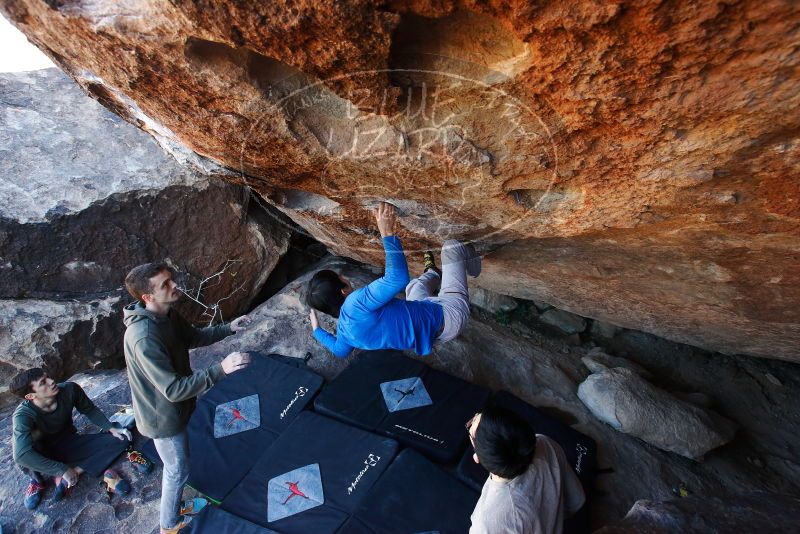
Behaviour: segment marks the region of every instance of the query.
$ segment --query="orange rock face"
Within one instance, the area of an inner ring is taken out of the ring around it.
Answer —
[[[381,198],[400,207],[403,241],[410,252],[434,247],[447,238],[474,239],[486,254],[481,286],[503,293],[550,302],[573,312],[715,350],[800,361],[800,51],[800,5],[790,1],[688,2],[518,1],[306,2],[203,2],[152,0],[0,0],[1,11],[96,99],[155,136],[176,157],[234,181],[246,183],[338,253],[376,264],[383,259],[369,210]]]

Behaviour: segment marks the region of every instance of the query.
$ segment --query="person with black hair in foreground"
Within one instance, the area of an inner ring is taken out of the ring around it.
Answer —
[[[475,277],[480,273],[481,265],[480,258],[472,247],[455,240],[447,240],[442,247],[442,270],[436,269],[431,252],[425,255],[425,272],[418,279],[410,280],[406,261],[400,240],[393,234],[396,217],[395,207],[383,201],[374,212],[386,255],[385,274],[365,287],[354,290],[348,281],[332,270],[321,270],[314,275],[307,285],[306,302],[310,308],[310,319],[314,337],[336,356],[342,358],[348,356],[354,348],[367,350],[388,349],[413,349],[419,356],[431,353],[434,342],[444,342],[455,338],[466,326],[470,314],[467,275]],[[315,311],[323,312],[339,319],[336,337],[321,328]],[[407,295],[405,300],[394,298],[403,289]]]
[[[584,505],[585,497],[580,481],[569,465],[562,449],[556,442],[545,436],[536,434],[527,422],[515,413],[501,407],[490,404],[467,423],[469,437],[475,452],[473,459],[490,472],[472,516],[470,534],[561,534],[565,517],[579,510]]]
[[[130,486],[115,471],[106,468],[130,445],[131,436],[129,431],[114,427],[105,415],[93,403],[78,384],[71,382],[57,384],[40,368],[32,368],[20,372],[11,380],[10,391],[24,400],[14,411],[12,444],[14,461],[30,479],[24,498],[25,508],[34,509],[40,502],[46,476],[54,476],[55,490],[51,500],[58,501],[64,497],[68,488],[76,484],[81,474],[85,472],[92,476],[102,476],[110,492],[124,494],[130,490]],[[108,434],[78,434],[72,420],[73,408],[77,410]],[[129,461],[134,461],[129,454]]]

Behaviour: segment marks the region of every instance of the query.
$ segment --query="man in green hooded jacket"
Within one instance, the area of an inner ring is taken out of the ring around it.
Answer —
[[[170,267],[162,263],[149,263],[133,268],[125,279],[126,289],[137,301],[124,309],[125,334],[124,350],[137,428],[143,435],[153,438],[155,446],[164,465],[160,514],[161,533],[171,534],[185,527],[191,519],[206,503],[202,498],[181,502],[182,490],[188,478],[189,453],[186,426],[195,405],[195,398],[225,376],[248,365],[250,360],[249,354],[236,352],[230,354],[221,362],[206,369],[193,372],[189,360],[188,348],[209,345],[245,327],[250,321],[245,315],[228,324],[196,329],[171,307],[181,296]]]

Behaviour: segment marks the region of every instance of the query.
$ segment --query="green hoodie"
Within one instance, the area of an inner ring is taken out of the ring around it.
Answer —
[[[220,363],[201,371],[192,372],[189,359],[188,348],[212,344],[232,333],[228,324],[198,329],[189,324],[176,310],[172,310],[166,315],[158,315],[146,309],[141,303],[137,302],[124,308],[124,321],[126,328],[124,339],[124,350],[137,428],[143,435],[153,438],[162,438],[174,436],[184,430],[195,405],[195,397],[212,387],[215,382],[225,376]]]

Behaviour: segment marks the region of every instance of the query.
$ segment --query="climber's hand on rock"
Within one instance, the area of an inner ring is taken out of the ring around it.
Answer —
[[[319,323],[318,318],[314,309],[313,308],[310,312],[309,318],[311,323],[312,331],[312,332],[318,328],[319,327]]]
[[[396,210],[393,205],[382,201],[377,208],[373,211],[381,237],[386,237],[394,235],[394,228],[396,220]]]
[[[222,368],[226,375],[230,374],[236,371],[244,368],[248,366],[250,362],[250,356],[248,353],[238,352],[233,352],[228,355],[221,363]]]

